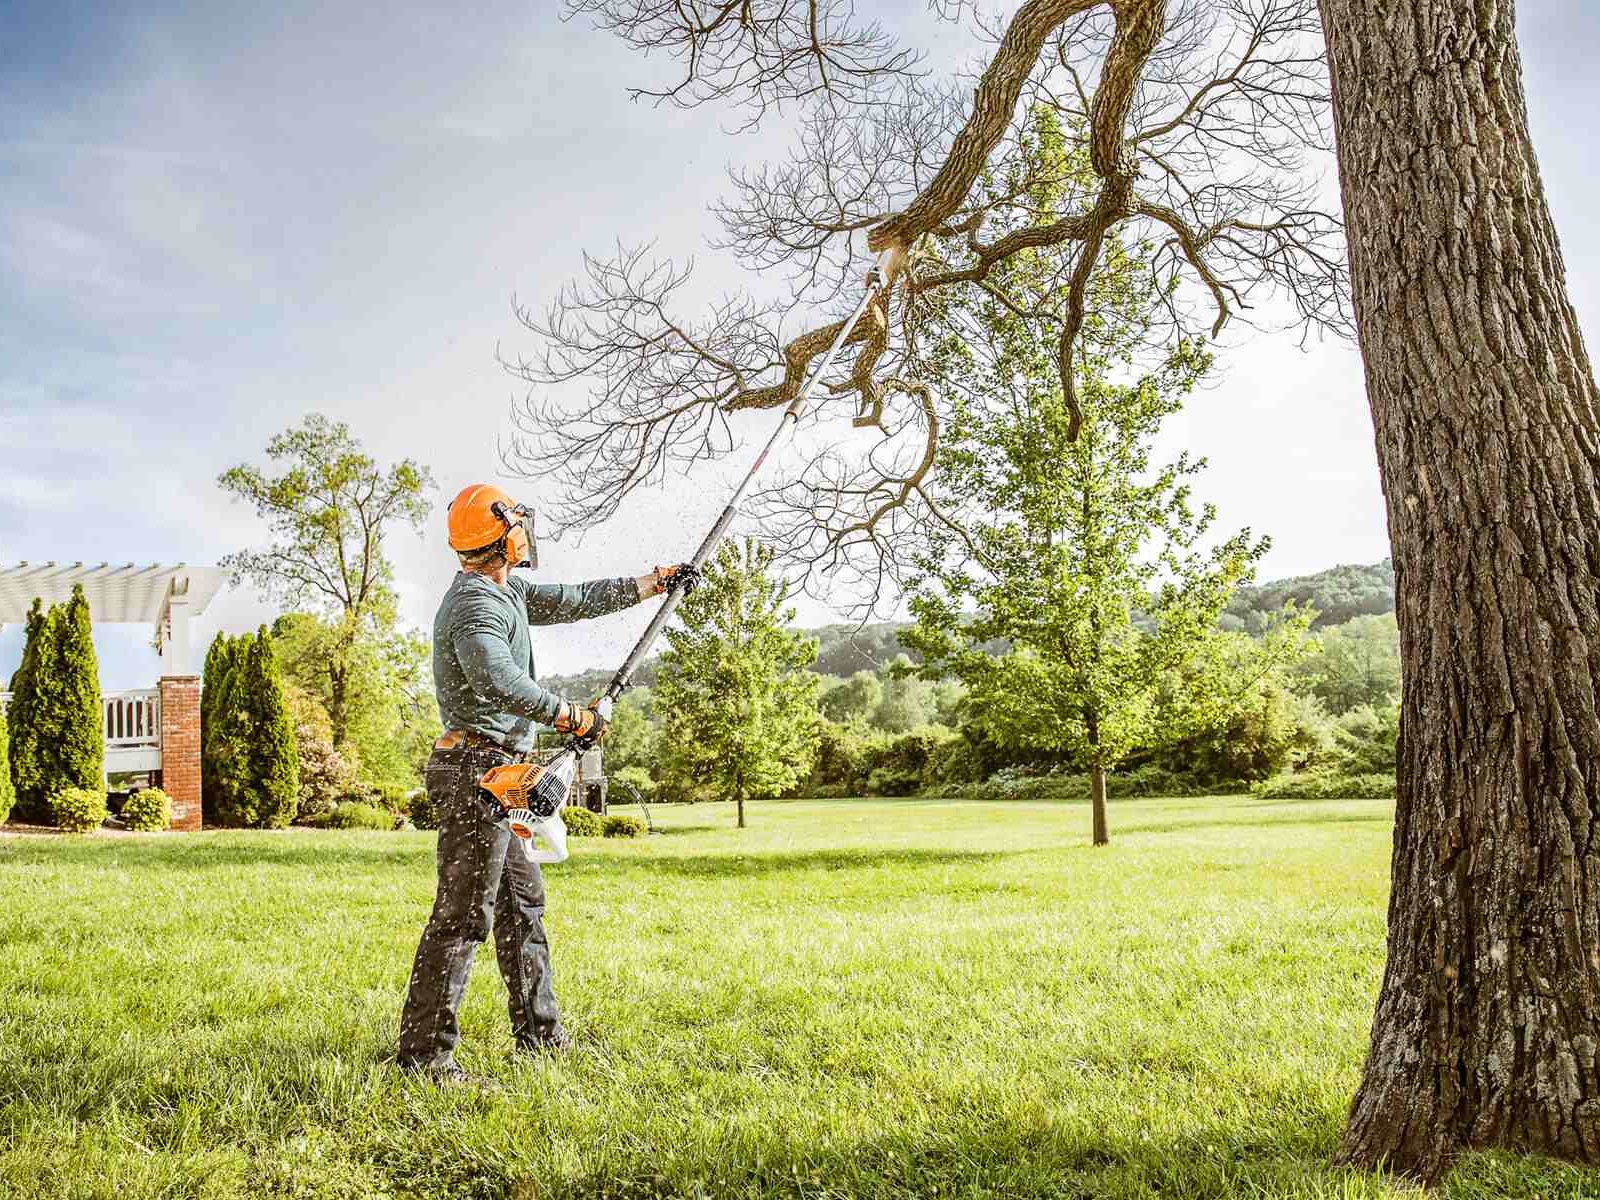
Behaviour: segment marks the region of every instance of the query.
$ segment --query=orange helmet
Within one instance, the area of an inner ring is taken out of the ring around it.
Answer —
[[[529,507],[516,503],[501,489],[489,484],[473,484],[463,489],[448,505],[448,541],[452,548],[461,553],[489,550],[504,541],[503,553],[511,567],[533,567],[538,564],[534,529],[534,511]]]

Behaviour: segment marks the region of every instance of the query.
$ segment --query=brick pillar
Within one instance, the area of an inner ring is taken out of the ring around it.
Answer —
[[[200,710],[200,680],[197,675],[164,676],[159,680],[161,729],[162,787],[172,801],[172,829],[176,831],[198,831],[201,827]]]

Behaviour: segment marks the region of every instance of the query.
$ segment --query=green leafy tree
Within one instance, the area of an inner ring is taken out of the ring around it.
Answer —
[[[312,697],[328,713],[329,737],[340,755],[355,766],[360,783],[374,790],[408,790],[415,786],[424,762],[440,730],[432,690],[428,639],[392,628],[381,636],[365,636],[347,644],[343,622],[310,613],[297,612],[278,617],[270,631],[284,677]],[[331,714],[341,701],[345,715],[342,733],[335,727]]]
[[[624,694],[616,703],[604,744],[604,761],[607,774],[615,774],[627,770],[650,772],[656,770],[660,746],[661,724],[655,710],[653,690],[647,687],[638,687]]]
[[[780,795],[808,773],[818,738],[816,706],[817,677],[806,669],[815,661],[817,642],[787,627],[795,612],[787,606],[783,582],[768,577],[772,551],[750,540],[743,544],[725,543],[706,568],[704,584],[683,601],[678,611],[682,627],[667,630],[654,699],[664,718],[662,772],[669,790],[682,794],[706,795],[736,803],[738,827],[746,827],[745,801]]]
[[[408,458],[385,469],[363,451],[346,424],[313,413],[298,427],[276,435],[268,442],[267,455],[280,469],[274,474],[244,463],[229,469],[218,478],[225,491],[252,504],[271,529],[274,541],[266,550],[244,550],[223,559],[236,578],[248,580],[290,606],[314,605],[327,620],[333,634],[325,643],[326,703],[336,745],[351,735],[354,675],[361,670],[359,647],[375,645],[380,656],[397,634],[392,568],[384,550],[384,537],[397,523],[419,530],[428,514],[432,479],[425,468]]]
[[[860,669],[845,679],[835,681],[824,688],[819,698],[819,710],[828,721],[844,724],[856,722],[865,723],[884,698],[884,684],[875,671]]]
[[[1074,417],[1063,395],[1055,336],[1030,316],[1058,285],[1059,265],[1048,252],[1025,251],[999,267],[990,289],[949,300],[933,313],[930,331],[938,340],[932,384],[956,396],[956,418],[941,451],[935,503],[965,532],[936,536],[921,557],[922,580],[910,604],[917,623],[900,641],[925,655],[928,673],[949,673],[962,680],[1000,743],[1072,756],[1090,771],[1094,844],[1108,842],[1105,777],[1135,749],[1160,740],[1157,699],[1165,682],[1214,635],[1218,616],[1267,546],[1243,531],[1203,551],[1215,510],[1194,505],[1189,482],[1205,465],[1185,454],[1164,466],[1152,463],[1151,446],[1162,425],[1211,366],[1211,356],[1191,341],[1166,342],[1159,322],[1168,296],[1152,268],[1153,248],[1108,237],[1087,294],[1085,326],[1073,362],[1083,427],[1073,438]],[[1052,112],[1040,111],[1031,126],[1031,201],[1045,217],[1057,210],[1063,184],[1086,168],[1070,154]],[[983,646],[1002,638],[1012,649],[997,657]],[[991,191],[1004,192],[1007,181],[990,180]]]
[[[935,683],[913,672],[910,658],[902,653],[880,672],[882,691],[881,698],[869,713],[869,722],[875,729],[892,734],[901,734],[935,722],[939,713],[939,695]]]
[[[1318,649],[1304,660],[1297,669],[1298,679],[1334,713],[1342,714],[1362,706],[1383,708],[1398,700],[1400,693],[1399,631],[1394,613],[1360,616],[1321,631]]]

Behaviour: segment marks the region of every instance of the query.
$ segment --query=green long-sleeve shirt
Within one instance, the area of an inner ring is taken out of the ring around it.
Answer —
[[[530,626],[570,622],[617,611],[640,602],[637,582],[631,578],[604,579],[577,584],[537,584],[512,574],[504,588],[479,574],[459,571],[436,613],[433,634],[433,675],[441,719],[447,730],[473,730],[519,752],[531,748],[539,724],[550,724],[565,699],[536,683]]]

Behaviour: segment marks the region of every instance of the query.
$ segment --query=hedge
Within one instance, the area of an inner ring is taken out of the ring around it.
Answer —
[[[1394,799],[1397,787],[1395,775],[1382,773],[1352,775],[1331,771],[1311,771],[1280,775],[1253,785],[1250,794],[1263,799],[1299,799],[1318,800],[1341,799]]]

